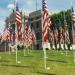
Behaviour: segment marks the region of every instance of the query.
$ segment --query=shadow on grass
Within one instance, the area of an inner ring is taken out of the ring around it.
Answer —
[[[23,57],[35,57],[31,55],[30,55],[26,55]]]
[[[0,62],[9,62],[9,60],[0,60]]]
[[[16,67],[27,68],[33,68],[35,67],[29,66],[19,65],[15,65],[5,64],[0,65],[3,66],[12,67]]]
[[[38,74],[47,75],[55,75],[57,74],[53,74],[47,73],[37,72]]]
[[[66,61],[62,60],[56,60],[48,59],[47,61],[59,62],[66,63],[68,63]]]

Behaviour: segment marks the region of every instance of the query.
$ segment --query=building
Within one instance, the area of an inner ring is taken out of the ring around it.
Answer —
[[[42,24],[41,19],[42,13],[41,15],[41,10],[36,11],[32,12],[29,14],[30,20],[30,24],[32,29],[34,29],[36,35],[36,39],[37,43],[35,47],[37,49],[42,49]]]

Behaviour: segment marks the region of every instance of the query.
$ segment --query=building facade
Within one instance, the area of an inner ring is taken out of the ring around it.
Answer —
[[[32,29],[34,29],[36,36],[36,41],[37,43],[35,47],[37,49],[42,49],[42,24],[41,19],[42,13],[41,15],[41,10],[37,10],[39,11],[35,11],[29,14],[30,20],[30,24]]]

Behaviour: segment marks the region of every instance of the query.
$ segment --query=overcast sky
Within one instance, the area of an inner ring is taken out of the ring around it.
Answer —
[[[15,0],[0,0],[0,33],[2,33],[5,26],[5,22],[4,22],[6,18],[12,11],[12,9],[15,7],[13,5]],[[58,12],[62,10],[66,10],[70,8],[71,6],[70,2],[72,2],[75,10],[75,0],[48,0],[48,6],[49,12]],[[27,12],[31,12],[36,10],[36,0],[18,0],[19,8],[19,9]],[[41,5],[42,7],[41,3],[42,5],[42,0],[37,0],[37,9],[41,9],[42,8]]]

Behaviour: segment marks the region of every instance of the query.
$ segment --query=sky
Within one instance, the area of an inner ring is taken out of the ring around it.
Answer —
[[[8,17],[10,13],[11,13],[13,8],[14,8],[14,4],[15,0],[0,0],[0,33],[2,33],[5,27],[5,21],[6,17]],[[62,10],[66,10],[70,8],[71,6],[71,1],[73,3],[74,11],[75,9],[75,0],[48,0],[47,2],[49,11],[50,13],[59,12]],[[41,9],[42,7],[42,0],[20,0],[16,0],[18,1],[19,9],[28,13],[31,12],[35,11],[36,9],[36,1],[37,1],[37,9]]]

